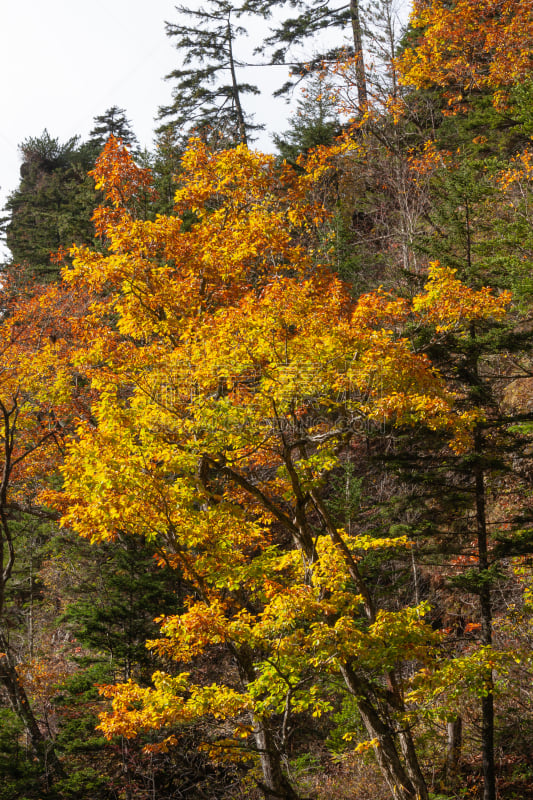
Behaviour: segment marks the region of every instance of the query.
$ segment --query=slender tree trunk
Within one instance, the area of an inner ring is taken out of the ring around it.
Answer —
[[[233,36],[231,25],[230,17],[228,14],[227,33],[229,59],[233,93],[238,124],[240,143],[248,146],[245,120],[240,98],[240,93],[238,88],[232,44]]]
[[[359,4],[358,0],[350,0],[350,12],[354,45],[356,78],[358,97],[358,107],[360,112],[364,111],[368,102],[368,98],[362,39],[362,30],[359,12]]]
[[[447,723],[447,747],[445,767],[445,775],[447,783],[453,788],[458,776],[462,744],[462,718],[459,717]]]
[[[41,764],[46,781],[50,782],[54,777],[64,776],[64,772],[55,752],[51,740],[45,737],[39,727],[36,720],[10,654],[7,639],[4,632],[0,629],[0,680],[6,691],[12,708],[23,724],[34,751]]]
[[[416,791],[416,797],[426,800],[427,796],[427,787],[420,766],[413,740],[410,726],[401,724],[403,725],[397,729],[397,736],[403,758],[404,768],[411,781],[412,784]],[[405,706],[402,694],[398,684],[397,677],[394,671],[389,671],[386,676],[390,691],[392,696],[389,704],[402,716],[405,712]]]
[[[395,739],[395,733],[391,725],[383,719],[376,709],[371,697],[371,693],[349,665],[343,665],[340,669],[348,689],[357,699],[358,709],[369,736],[377,741],[375,748],[376,759],[394,800],[428,800],[428,794],[426,785],[420,770],[412,742],[409,731],[403,731],[402,748],[406,748],[406,754],[410,761],[410,766],[406,768],[399,755]],[[414,755],[416,768],[411,761]]]
[[[263,777],[263,781],[257,783],[267,798],[278,798],[282,800],[298,800],[297,794],[282,771],[280,758],[268,724],[259,718],[254,718],[254,737],[260,760]]]
[[[275,743],[268,721],[253,714],[253,721],[254,737],[260,761],[263,776],[263,780],[257,782],[259,787],[267,799],[290,800],[299,800],[298,796],[287,777],[283,774],[281,755]],[[241,678],[245,684],[255,681],[256,675],[251,652],[247,646],[237,647],[230,644],[230,649],[237,662]]]
[[[385,19],[386,35],[388,39],[389,51],[389,65],[392,85],[391,90],[392,97],[395,98],[398,96],[398,79],[397,70],[395,64],[395,60],[398,44],[394,32],[393,13],[393,3],[389,1],[389,2],[384,3],[384,15]]]
[[[406,728],[399,731],[398,735],[400,743],[400,747],[404,758],[405,769],[415,789],[417,800],[428,800],[428,792],[425,780],[421,770],[410,729]]]
[[[490,646],[492,642],[492,612],[489,581],[487,571],[489,566],[487,529],[486,520],[486,503],[483,467],[480,460],[483,449],[482,433],[478,428],[475,433],[475,452],[477,459],[475,470],[476,518],[478,550],[478,565],[482,580],[480,588],[481,639],[483,646]],[[496,800],[496,790],[494,748],[494,720],[493,677],[492,670],[487,670],[484,677],[487,690],[487,695],[482,697],[482,764],[484,784],[483,795],[483,800]]]

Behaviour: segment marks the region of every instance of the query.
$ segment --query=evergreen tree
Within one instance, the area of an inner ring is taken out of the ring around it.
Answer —
[[[364,108],[368,101],[367,81],[363,48],[363,25],[361,20],[359,0],[350,0],[341,4],[325,0],[290,0],[289,5],[299,11],[298,16],[285,18],[280,25],[274,28],[259,51],[263,51],[268,47],[278,47],[271,56],[272,64],[290,63],[293,75],[302,77],[307,75],[314,69],[320,68],[325,60],[337,60],[348,55],[354,56],[359,111]],[[298,45],[306,44],[322,32],[331,28],[350,29],[353,47],[349,49],[338,47],[328,51],[315,54],[311,60],[300,60],[295,63],[292,58],[293,48]],[[264,16],[269,16],[275,7],[288,5],[286,0],[276,0],[270,3],[263,0],[247,0],[243,9]],[[295,85],[295,80],[291,79],[275,94],[283,94]]]
[[[511,573],[509,558],[530,555],[533,545],[531,532],[523,523],[531,514],[531,476],[525,467],[531,447],[531,425],[524,424],[524,403],[502,402],[502,398],[512,398],[513,377],[508,366],[509,348],[515,365],[530,363],[531,335],[500,324],[472,323],[468,331],[448,331],[427,344],[428,330],[420,331],[418,345],[424,348],[457,394],[461,408],[478,412],[480,421],[473,430],[473,445],[467,454],[444,452],[438,437],[430,435],[423,444],[420,434],[396,440],[396,455],[386,457],[404,476],[411,487],[405,507],[411,524],[402,527],[416,544],[417,554],[426,575],[432,575],[441,586],[429,596],[436,627],[446,628],[448,649],[454,648],[458,664],[476,656],[475,639],[478,643],[475,679],[465,680],[457,669],[457,679],[463,683],[464,692],[478,698],[485,800],[493,800],[496,795],[495,737],[498,730],[495,701],[503,681],[488,657],[485,661],[482,653],[506,649],[501,637],[502,598]],[[456,713],[457,709],[448,707],[450,714]],[[443,557],[449,562],[443,568]]]
[[[300,154],[320,145],[329,145],[341,131],[341,124],[335,109],[335,105],[330,95],[331,87],[320,78],[316,78],[310,81],[308,88],[297,103],[296,112],[292,119],[292,127],[283,134],[274,134],[273,139],[282,157],[289,161],[294,161]]]
[[[176,180],[180,170],[180,164],[183,153],[182,143],[172,125],[162,127],[156,135],[154,152],[142,154],[139,159],[139,165],[150,169],[152,174],[154,188],[156,193],[150,207],[153,214],[161,213],[168,214],[172,212],[174,205],[174,198],[177,187]]]
[[[173,101],[171,105],[159,108],[159,119],[169,121],[174,130],[186,136],[192,133],[203,136],[211,145],[226,146],[239,142],[247,144],[253,131],[262,127],[253,124],[243,107],[242,100],[243,95],[260,93],[256,86],[238,81],[237,69],[245,65],[234,52],[238,38],[246,33],[245,29],[235,24],[234,20],[239,14],[239,9],[227,0],[208,0],[206,6],[194,9],[179,5],[175,9],[184,19],[183,23],[166,23],[167,36],[175,37],[176,48],[182,55],[182,68],[173,71],[165,79],[178,81],[173,90]]]
[[[122,140],[122,143],[134,151],[138,145],[138,141],[132,129],[131,122],[127,119],[125,110],[115,105],[108,109],[101,115],[94,118],[94,126],[89,135],[89,144],[94,146],[97,150],[97,154],[101,151],[107,140],[112,135]]]
[[[85,564],[82,579],[67,591],[73,599],[65,613],[65,618],[73,627],[77,641],[94,653],[89,660],[94,664],[104,654],[112,668],[126,679],[139,670],[149,673],[154,664],[154,657],[145,646],[146,640],[154,637],[158,631],[153,619],[162,613],[175,612],[178,605],[176,573],[168,569],[157,567],[154,548],[130,536],[124,536],[112,547],[104,543],[97,548],[78,540],[70,541],[71,559]],[[67,543],[63,540],[62,549]]]
[[[58,279],[59,267],[50,261],[51,254],[74,243],[94,243],[94,234],[91,220],[96,198],[93,181],[86,174],[94,164],[91,148],[86,145],[80,145],[79,137],[74,137],[63,143],[52,137],[46,129],[40,137],[29,137],[19,147],[23,160],[20,171],[21,177],[20,185],[9,197],[6,204],[7,220],[5,227],[6,242],[18,271],[18,280],[21,284],[33,278],[43,282]]]

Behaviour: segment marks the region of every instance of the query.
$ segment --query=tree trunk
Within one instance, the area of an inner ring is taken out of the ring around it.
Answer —
[[[369,736],[378,741],[374,749],[378,764],[394,800],[428,800],[427,788],[418,763],[409,731],[403,731],[401,736],[402,746],[405,750],[409,761],[409,767],[405,767],[399,754],[396,743],[394,730],[388,721],[384,721],[377,711],[372,701],[371,693],[364,683],[348,665],[343,665],[340,669],[349,691],[357,698],[358,709]]]
[[[475,453],[478,459],[475,468],[476,520],[478,551],[478,566],[482,578],[480,590],[481,634],[481,641],[484,646],[490,646],[492,642],[492,613],[490,591],[487,572],[489,565],[485,491],[483,466],[480,460],[483,449],[482,433],[478,428],[475,432]],[[488,669],[484,677],[487,689],[487,695],[482,697],[482,767],[484,784],[483,795],[483,800],[496,800],[496,789],[494,747],[494,720],[493,679],[492,670]]]
[[[267,799],[292,800],[299,800],[298,795],[283,772],[280,752],[276,746],[268,721],[258,716],[253,715],[254,738],[259,756],[263,777],[263,781],[256,781],[259,787]],[[256,677],[252,654],[247,646],[238,647],[230,644],[229,648],[237,662],[240,675],[244,685],[253,682]]]
[[[12,708],[22,722],[33,749],[42,766],[45,779],[48,785],[56,777],[64,776],[64,772],[61,764],[54,750],[52,741],[44,736],[38,725],[19,677],[10,655],[8,643],[4,633],[0,629],[0,680],[6,690]]]
[[[422,800],[428,800],[428,793],[426,783],[421,770],[410,729],[406,728],[399,731],[398,735],[401,749],[404,759],[405,769],[416,791],[416,798]]]
[[[240,98],[240,94],[238,86],[235,67],[235,63],[233,55],[233,33],[229,16],[228,14],[227,32],[229,60],[233,94],[237,116],[239,135],[241,144],[248,145],[245,120]]]
[[[254,736],[260,760],[264,780],[257,784],[267,798],[278,798],[282,800],[298,800],[298,796],[289,781],[283,773],[279,754],[268,726],[262,719],[254,718]]]
[[[358,0],[350,0],[350,12],[354,45],[356,80],[358,96],[358,108],[360,112],[364,112],[368,102],[368,98],[362,39],[362,31],[359,13],[359,4]]]
[[[445,773],[446,781],[452,789],[455,784],[458,776],[462,744],[462,718],[459,717],[447,723],[447,747],[445,767]]]

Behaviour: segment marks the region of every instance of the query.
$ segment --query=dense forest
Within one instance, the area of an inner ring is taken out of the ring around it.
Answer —
[[[205,0],[203,7],[179,6],[166,26],[179,67],[168,77],[173,100],[158,113],[153,151],[141,151],[125,109],[114,106],[95,119],[90,137],[61,142],[47,131],[21,143],[20,184],[7,201],[1,228],[12,257],[1,266],[0,466],[0,800],[529,800],[533,791],[533,0],[415,0],[408,25],[400,30],[392,0],[275,0]],[[242,39],[260,19],[266,34],[255,55],[288,77],[278,88],[295,109],[288,130],[274,130],[275,155],[253,147],[261,123],[250,115]]]

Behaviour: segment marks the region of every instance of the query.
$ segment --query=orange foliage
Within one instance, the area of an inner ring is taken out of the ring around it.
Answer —
[[[420,607],[396,612],[373,611],[357,566],[358,554],[370,549],[408,548],[406,538],[358,536],[332,523],[321,499],[322,482],[340,466],[343,446],[364,436],[368,425],[423,426],[444,432],[456,449],[467,449],[476,419],[455,411],[454,398],[425,355],[416,353],[405,333],[406,323],[430,323],[440,331],[462,331],[474,322],[503,317],[509,297],[469,290],[450,271],[433,264],[425,290],[410,302],[379,290],[354,301],[341,281],[315,261],[314,226],[326,215],[311,191],[341,150],[316,150],[303,174],[278,169],[272,158],[241,148],[211,154],[201,142],[194,142],[184,157],[175,215],[144,221],[130,212],[134,186],[144,192],[147,183],[123,151],[109,149],[97,168],[114,210],[104,221],[108,251],[102,255],[78,249],[66,278],[73,287],[106,287],[105,299],[92,305],[76,362],[93,384],[92,423],[82,422],[69,444],[64,471],[64,491],[57,496],[65,524],[92,540],[111,539],[118,531],[144,536],[156,543],[162,560],[179,570],[191,593],[184,613],[161,621],[161,638],[148,644],[161,655],[191,666],[208,650],[228,646],[233,654],[253,652],[254,668],[238,691],[227,680],[213,686],[195,685],[187,672],[174,677],[158,672],[149,690],[130,683],[102,689],[113,701],[113,711],[101,719],[105,734],[133,736],[142,730],[166,727],[206,715],[236,722],[236,739],[250,734],[258,720],[272,719],[289,703],[293,709],[319,715],[330,708],[317,680],[321,670],[336,673],[339,665],[357,658],[358,670],[392,670],[403,658],[429,658],[433,639]],[[369,626],[364,630],[357,621],[364,606]]]
[[[421,88],[435,86],[443,87],[450,107],[460,106],[471,92],[488,91],[493,93],[496,106],[504,105],[510,86],[530,77],[533,57],[533,0],[460,0],[450,3],[439,0],[415,0],[410,21],[415,33],[415,43],[406,49],[398,61],[403,83]]]

